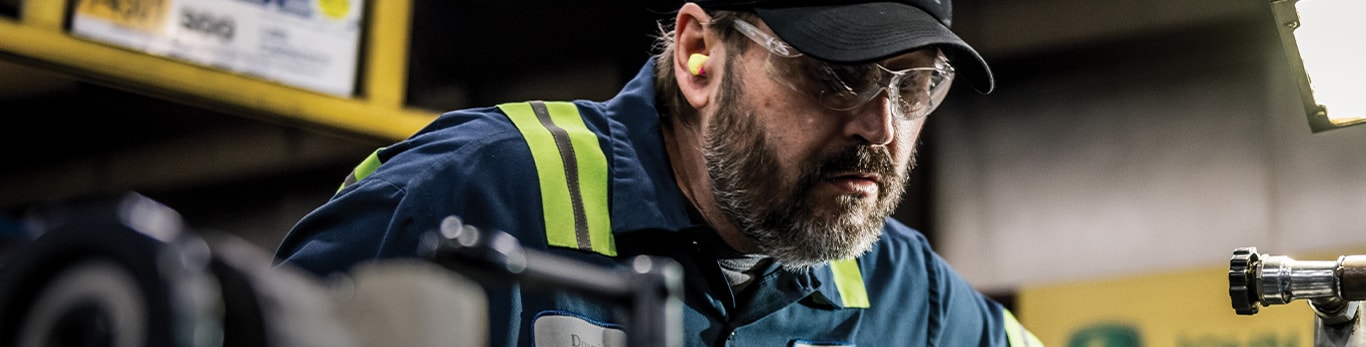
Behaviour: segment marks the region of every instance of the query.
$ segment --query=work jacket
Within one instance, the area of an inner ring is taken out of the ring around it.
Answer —
[[[773,264],[762,270],[742,296],[732,292],[711,249],[723,245],[678,188],[661,136],[650,62],[613,98],[604,102],[589,101],[517,103],[448,112],[408,139],[380,149],[357,168],[339,193],[298,222],[280,245],[277,260],[319,274],[342,272],[361,262],[416,255],[421,235],[438,227],[446,216],[459,216],[465,224],[509,232],[527,248],[603,266],[618,264],[628,257],[644,254],[672,258],[684,269],[683,346],[1022,346],[1039,344],[1002,306],[977,292],[931,249],[922,234],[890,218],[873,250],[859,257],[795,271]],[[591,345],[605,334],[628,330],[616,305],[570,294],[543,294],[523,287],[499,287],[487,290],[491,346]]]

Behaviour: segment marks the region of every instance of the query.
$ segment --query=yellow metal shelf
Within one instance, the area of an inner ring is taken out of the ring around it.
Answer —
[[[357,96],[346,98],[307,91],[264,80],[121,48],[75,37],[65,31],[64,22],[68,2],[31,0],[25,2],[21,21],[0,18],[0,57],[11,56],[25,62],[36,62],[46,67],[81,78],[109,83],[188,102],[207,103],[227,109],[241,110],[311,127],[329,128],[378,138],[394,140],[405,138],[424,126],[438,115],[435,111],[406,107],[403,102],[406,84],[408,39],[411,17],[411,0],[390,0],[372,4],[367,22],[359,75],[364,80]]]

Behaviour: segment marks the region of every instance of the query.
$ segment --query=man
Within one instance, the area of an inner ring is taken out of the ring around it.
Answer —
[[[627,256],[643,254],[671,257],[685,268],[685,346],[974,346],[1039,345],[1008,311],[975,291],[931,250],[921,234],[888,217],[901,199],[923,118],[939,104],[954,78],[965,77],[984,94],[992,89],[991,73],[976,52],[949,30],[949,0],[858,1],[700,0],[684,4],[661,42],[662,51],[616,97],[605,102],[517,103],[447,113],[411,138],[378,151],[359,168],[332,200],[304,218],[284,240],[278,254],[282,261],[325,275],[371,259],[412,256],[421,232],[434,229],[446,215],[459,215],[467,224],[511,232],[528,247],[598,264],[612,264]],[[542,296],[520,291],[489,290],[493,346],[570,345],[622,329],[609,304],[564,295]]]

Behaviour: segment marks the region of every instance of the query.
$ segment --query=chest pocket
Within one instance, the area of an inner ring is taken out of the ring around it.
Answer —
[[[503,104],[498,106],[521,132],[532,154],[539,182],[548,246],[577,249],[609,256],[616,256],[615,242],[611,233],[610,210],[608,204],[608,170],[606,158],[595,133],[588,129],[575,104],[568,102],[552,102],[533,101]]]

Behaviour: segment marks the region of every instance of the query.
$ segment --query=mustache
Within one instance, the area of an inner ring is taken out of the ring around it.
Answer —
[[[884,146],[854,145],[823,156],[817,162],[819,163],[811,178],[817,180],[826,178],[838,173],[853,172],[871,173],[880,176],[879,185],[888,180],[893,178],[896,173],[896,168],[890,153]]]

